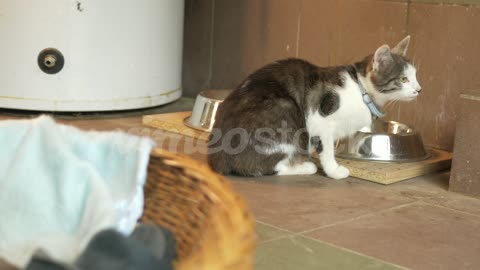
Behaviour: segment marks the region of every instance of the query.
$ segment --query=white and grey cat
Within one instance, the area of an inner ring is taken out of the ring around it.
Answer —
[[[387,45],[380,46],[375,53],[352,65],[329,67],[319,67],[300,59],[288,59],[279,61],[261,68],[246,78],[226,99],[219,107],[213,131],[210,137],[208,161],[211,167],[220,173],[253,176],[276,174],[285,175],[316,174],[317,166],[309,160],[309,155],[316,149],[324,171],[329,177],[337,179],[349,177],[349,170],[336,162],[334,152],[334,143],[337,139],[352,135],[358,130],[371,124],[372,112],[364,101],[362,90],[366,91],[375,104],[380,107],[391,101],[412,101],[418,96],[421,89],[416,77],[416,68],[405,58],[410,39],[409,35],[392,49]]]

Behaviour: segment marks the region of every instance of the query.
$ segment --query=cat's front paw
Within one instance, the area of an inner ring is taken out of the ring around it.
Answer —
[[[340,165],[335,168],[335,169],[324,172],[328,175],[326,176],[328,176],[334,179],[341,179],[346,178],[348,177],[350,172],[349,171],[346,167]]]

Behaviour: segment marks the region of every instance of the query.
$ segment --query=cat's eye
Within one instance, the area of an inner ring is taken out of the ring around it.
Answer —
[[[406,83],[410,81],[409,80],[407,77],[404,77],[400,78],[400,80],[402,83]]]

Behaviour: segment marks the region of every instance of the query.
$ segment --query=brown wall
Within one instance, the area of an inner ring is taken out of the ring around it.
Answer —
[[[384,43],[393,45],[409,33],[413,36],[408,56],[414,61],[419,69],[418,78],[424,90],[416,102],[399,104],[388,108],[389,118],[412,125],[421,132],[427,145],[452,150],[458,95],[464,91],[472,89],[480,89],[480,5],[470,4],[478,1],[446,0],[442,2],[456,2],[461,4],[431,3],[435,1],[316,0],[186,0],[184,68],[183,81],[186,96],[195,96],[199,91],[209,88],[232,88],[251,72],[269,62],[287,57],[301,57],[320,65],[333,65],[350,63],[370,53]]]

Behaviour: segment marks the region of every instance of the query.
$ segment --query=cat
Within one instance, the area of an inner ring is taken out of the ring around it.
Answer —
[[[291,58],[278,61],[260,68],[245,79],[219,106],[208,144],[208,162],[212,169],[222,174],[233,174],[245,176],[280,175],[307,175],[317,173],[317,167],[309,158],[313,152],[317,152],[324,172],[329,177],[336,179],[349,177],[349,170],[336,162],[334,142],[338,139],[349,136],[372,123],[372,114],[378,106],[382,106],[391,101],[412,101],[419,95],[421,88],[416,77],[416,69],[406,57],[411,36],[407,36],[392,49],[386,44],[378,48],[374,53],[351,65],[328,67],[319,67],[301,59]]]

